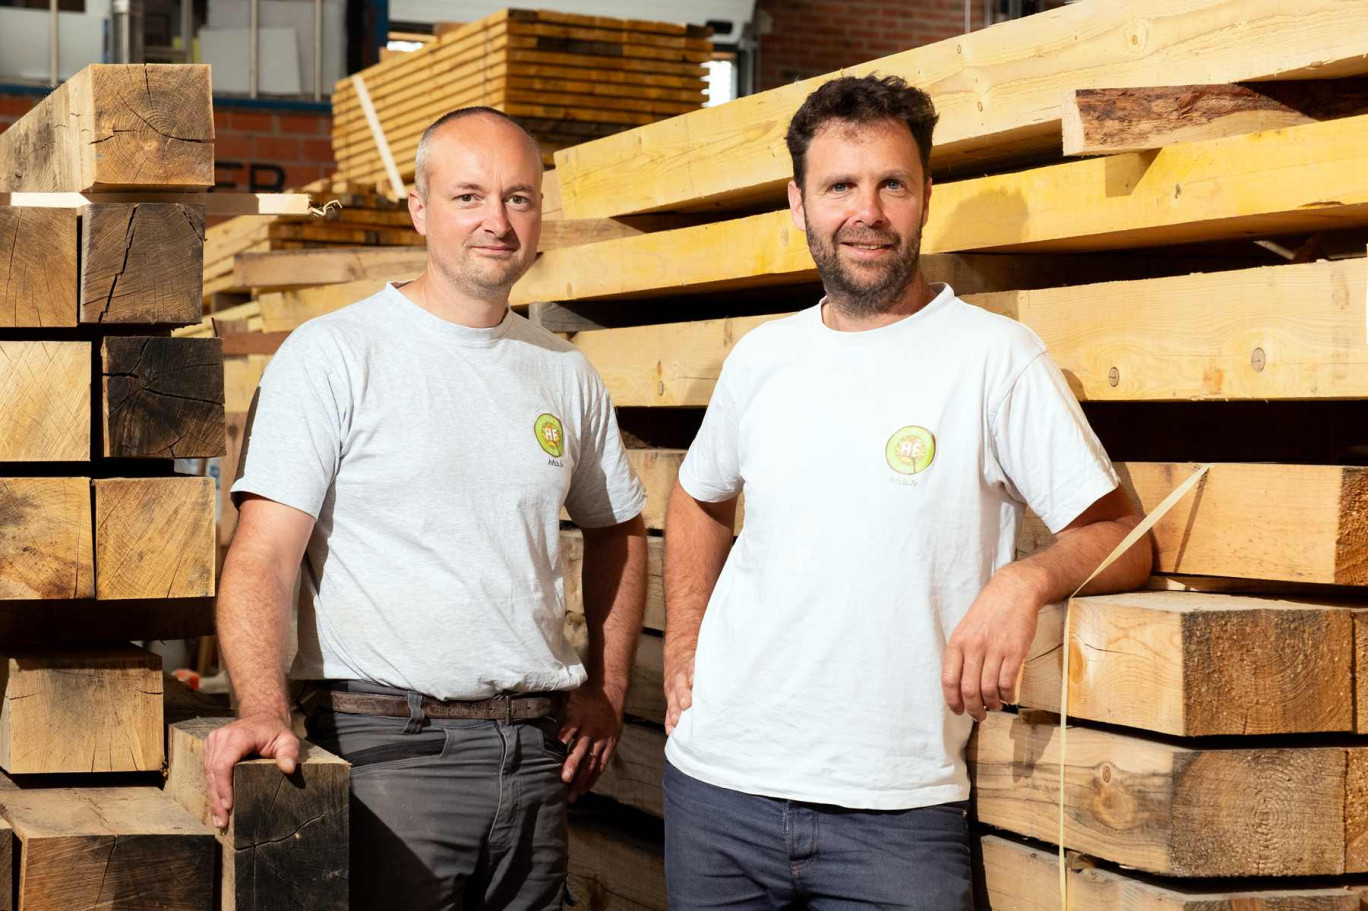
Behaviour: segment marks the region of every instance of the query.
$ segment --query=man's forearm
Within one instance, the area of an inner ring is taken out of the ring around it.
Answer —
[[[609,530],[585,530],[582,584],[584,607],[589,642],[587,661],[588,685],[600,687],[618,710],[622,710],[643,620],[646,590],[646,534],[644,524],[639,518]]]
[[[666,526],[665,547],[665,594],[667,610],[664,653],[665,671],[667,679],[694,657],[703,616],[732,545],[736,500],[720,504],[701,504],[677,485],[672,493]]]
[[[1095,522],[1060,534],[1052,545],[1043,551],[1004,567],[999,573],[1008,575],[1011,581],[1028,586],[1040,605],[1067,600],[1088,577],[1139,522],[1140,518],[1135,516]],[[1100,594],[1131,590],[1142,585],[1150,573],[1152,562],[1152,541],[1148,535],[1134,544],[1109,567],[1088,585],[1084,594]]]
[[[288,720],[290,715],[284,664],[285,642],[294,578],[287,579],[250,553],[230,549],[224,568],[217,604],[217,632],[219,643],[238,703],[238,714],[243,717],[268,714]]]

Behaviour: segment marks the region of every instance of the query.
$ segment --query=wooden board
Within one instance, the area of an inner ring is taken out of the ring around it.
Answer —
[[[145,458],[207,458],[220,456],[224,449],[224,379],[222,343],[219,339],[122,336],[105,338],[102,350],[104,395],[103,452],[106,457]]]
[[[165,911],[203,911],[212,905],[214,878],[214,834],[155,786],[153,787],[0,790],[0,813],[9,821],[21,846],[19,854],[19,907],[27,911],[69,911],[76,908],[156,908]]]
[[[663,845],[659,835],[640,831],[640,826],[626,827],[613,821],[607,813],[592,815],[574,813],[569,823],[568,883],[578,907],[591,911],[668,911],[664,869]]]
[[[663,571],[664,539],[659,536],[650,536],[647,540],[647,589],[644,620],[644,629],[663,633],[665,626]],[[583,536],[579,530],[565,530],[560,533],[560,555],[564,584],[566,612],[583,616],[583,608],[581,579],[583,564]]]
[[[91,455],[90,432],[91,345],[87,342],[0,341],[0,461],[89,461]]]
[[[0,688],[5,698],[0,717],[0,765],[8,774],[160,771],[163,762],[162,657],[131,645],[93,647],[7,650],[0,654]]]
[[[77,277],[77,216],[75,210],[0,206],[0,251],[4,251],[7,267],[0,275],[0,328],[37,327],[68,327],[76,325]]]
[[[1368,345],[1364,339],[1362,310],[1368,293],[1368,266],[1362,258],[1057,288],[960,294],[967,302],[1020,321],[1039,335],[1080,401],[1164,401],[1352,398],[1368,395]],[[705,406],[725,360],[738,340],[754,328],[788,313],[580,332],[573,341],[601,373],[617,406]],[[995,276],[967,274],[975,263],[994,256],[941,257],[970,283],[986,284]],[[557,290],[537,285],[517,297]],[[930,274],[938,272],[937,257],[928,257]]]
[[[91,597],[94,593],[94,579],[89,478],[0,478],[0,596],[0,602],[18,600],[47,600]]]
[[[1226,463],[1218,465],[1155,526],[1156,573],[1354,586],[1368,585],[1368,541],[1361,526],[1368,516],[1366,470],[1360,467]],[[648,500],[642,515],[649,528],[663,528],[665,508],[685,451],[628,449],[628,458],[646,487]],[[1187,463],[1116,462],[1115,466],[1126,493],[1147,513],[1200,466]],[[1018,539],[1018,554],[1028,556],[1053,541],[1039,519],[1027,511]],[[737,514],[738,531],[744,520],[744,504]],[[1259,505],[1252,519],[1250,503]]]
[[[233,806],[226,829],[215,833],[223,849],[219,908],[223,911],[285,911],[300,908],[343,911],[348,907],[350,764],[304,740],[296,772],[287,778],[272,759],[247,759],[233,768]],[[233,718],[199,718],[174,724],[168,730],[169,769],[165,791],[204,825],[213,826],[203,774],[204,743],[210,733]]]
[[[1354,624],[1358,611],[1312,601],[1160,591],[1075,599],[1068,643],[1070,659],[1069,716],[1178,736],[1243,735],[1352,731],[1358,729],[1354,709],[1357,686]],[[1064,606],[1058,603],[1042,609],[1017,694],[1020,706],[1059,712]]]
[[[0,911],[14,911],[13,896],[14,889],[13,882],[14,841],[12,828],[4,821],[0,819]]]
[[[1279,889],[1276,883],[1249,884],[1247,891],[1237,884],[1226,891],[1169,880],[1161,884],[1126,872],[1100,868],[1085,857],[1070,853],[1068,865],[1068,911],[1359,911],[1360,891],[1350,887],[1297,888]],[[1059,911],[1059,878],[1057,853],[994,835],[984,835],[977,840],[977,854],[981,860],[981,879],[988,901],[980,906],[985,911]]]
[[[613,757],[593,788],[593,793],[662,818],[664,807],[662,787],[662,778],[666,737],[663,730],[652,726],[630,722],[625,725]]]
[[[100,600],[209,597],[215,594],[216,547],[214,517],[214,483],[212,478],[176,477],[172,478],[114,478],[94,481],[96,595]]]
[[[1257,876],[1334,875],[1362,870],[1361,859],[1347,865],[1347,831],[1362,823],[1363,802],[1351,799],[1345,784],[1348,756],[1361,748],[1315,747],[1188,748],[1100,730],[1070,726],[1064,790],[1066,846],[1106,860],[1155,873],[1182,876]],[[1050,842],[1058,837],[1059,728],[1052,724],[1031,725],[1018,716],[994,712],[974,729],[967,752],[978,820],[998,828]]]
[[[204,230],[204,206],[156,203],[96,204],[81,209],[81,322],[186,325],[202,318]]]
[[[1368,11],[1357,4],[1318,0],[1299,5],[1294,21],[1279,0],[1107,0],[1052,10],[842,70],[840,75],[900,75],[931,94],[940,115],[932,164],[938,175],[987,169],[1037,154],[1059,154],[1061,95],[1069,89],[1237,81],[1274,76],[1330,78],[1364,73]],[[559,152],[555,161],[564,183],[567,216],[605,217],[642,212],[731,207],[765,201],[780,206],[792,166],[783,141],[789,121],[806,97],[831,76],[820,76]]]
[[[1153,149],[1181,142],[1200,141],[1368,113],[1368,80],[1361,79],[1272,81],[1238,84],[1076,89],[1066,94],[1061,109],[1064,154],[1070,156],[1113,154]]]
[[[73,191],[134,189],[200,189],[213,186],[213,121],[208,65],[90,65],[77,72],[0,135],[0,191]]]

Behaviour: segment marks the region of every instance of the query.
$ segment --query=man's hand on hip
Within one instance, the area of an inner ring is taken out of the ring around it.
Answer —
[[[692,705],[692,691],[694,675],[694,658],[691,656],[677,668],[672,668],[666,673],[664,686],[667,708],[665,719],[666,735],[672,734],[682,715]]]
[[[610,761],[621,735],[623,726],[621,700],[611,700],[601,687],[586,684],[571,692],[566,705],[565,719],[560,732],[560,739],[569,746],[569,754],[563,767],[562,780],[570,786],[569,798],[572,802],[591,789]]]
[[[275,759],[283,774],[292,774],[297,766],[301,743],[286,719],[270,714],[243,717],[210,733],[206,741],[203,757],[203,766],[213,823],[218,828],[226,827],[232,806],[232,776],[234,766],[244,758],[255,756]]]
[[[942,684],[944,697],[951,710],[958,715],[967,711],[977,721],[984,721],[987,711],[999,709],[1014,700],[1017,677],[1034,637],[1041,603],[1032,587],[1005,567],[985,587],[951,635],[943,661]]]

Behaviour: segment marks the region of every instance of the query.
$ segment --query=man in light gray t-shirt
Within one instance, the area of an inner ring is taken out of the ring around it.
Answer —
[[[566,805],[594,784],[620,736],[627,683],[645,603],[644,489],[626,461],[613,407],[600,377],[577,348],[508,311],[508,291],[535,259],[540,226],[541,158],[535,143],[513,120],[489,109],[464,109],[437,120],[420,141],[410,212],[429,245],[425,274],[301,326],[282,345],[261,380],[232,494],[242,511],[219,595],[219,638],[239,702],[237,721],[215,732],[206,746],[205,767],[216,823],[227,822],[233,764],[247,755],[271,756],[288,773],[299,755],[285,690],[283,632],[296,573],[300,573],[299,648],[289,676],[301,681],[310,739],[352,762],[350,907],[559,909],[566,878]],[[583,597],[590,649],[583,663],[567,641],[558,547],[562,508],[584,531]]]

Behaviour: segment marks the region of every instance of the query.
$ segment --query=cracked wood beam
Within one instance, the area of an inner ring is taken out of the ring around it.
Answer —
[[[0,478],[0,584],[0,601],[74,599],[88,598],[94,595],[94,580],[89,478]]]
[[[1314,601],[1170,591],[1152,591],[1075,599],[1070,628],[1070,717],[1179,736],[1242,735],[1356,731],[1354,701],[1348,695],[1356,691],[1354,609]],[[1065,604],[1052,604],[1042,610],[1018,687],[1018,705],[1058,713]]]
[[[0,192],[75,192],[136,189],[203,189],[213,185],[213,125],[209,67],[205,65],[93,65],[81,70],[0,135]]]
[[[4,712],[0,714],[0,768],[10,775],[27,774],[158,771],[163,763],[163,693],[160,657],[130,644],[92,647],[8,648],[0,654],[0,687],[4,700]]]
[[[221,911],[282,911],[305,908],[315,911],[346,911],[349,899],[349,843],[348,828],[350,764],[304,740],[296,773],[286,778],[273,760],[251,759],[236,764],[233,773],[234,804],[226,828],[217,834],[222,850]],[[203,751],[207,736],[232,718],[197,718],[169,726],[169,768],[165,791],[206,825],[212,825],[203,775]]]
[[[18,856],[19,906],[26,911],[69,911],[73,909],[159,908],[168,911],[201,911],[212,906],[215,850],[213,833],[157,787],[22,789],[0,791],[0,814],[8,820],[20,845]]]
[[[146,458],[209,458],[223,455],[225,443],[224,377],[221,339],[189,338],[113,336],[104,339],[102,350],[103,392],[103,454],[107,457]]]
[[[76,461],[87,462],[91,457],[90,433],[91,345],[86,342],[0,341],[0,462]]]
[[[201,321],[203,314],[203,262],[205,211],[203,206],[161,203],[95,204],[81,209],[80,322],[89,323],[185,325]]]
[[[72,210],[23,208],[0,206],[0,328],[71,327],[76,325],[77,229],[76,213]]]
[[[1365,871],[1363,766],[1368,752],[1361,746],[1313,746],[1285,743],[1234,748],[1204,740],[1191,747],[1070,724],[1064,770],[1065,847],[1154,874],[1202,877],[1333,875]],[[1055,723],[1032,724],[1023,716],[992,712],[972,733],[967,753],[978,821],[1001,829],[1054,843],[1058,838],[1061,754],[1059,728]]]
[[[96,597],[102,600],[211,597],[215,592],[216,546],[213,479],[201,477],[174,477],[166,478],[115,478],[94,481]]]

